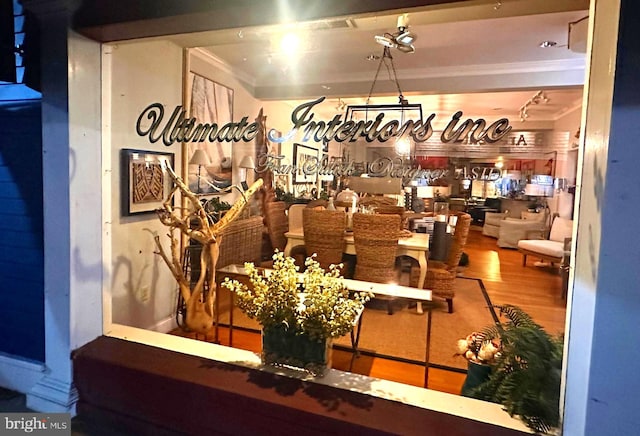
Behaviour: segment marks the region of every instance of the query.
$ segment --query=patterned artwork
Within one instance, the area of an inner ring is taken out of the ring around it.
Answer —
[[[167,173],[167,167],[174,168],[174,153],[128,149],[121,149],[122,198],[122,215],[126,216],[145,213],[153,213],[156,209],[160,208],[171,190],[172,186],[171,178]]]
[[[133,203],[142,203],[152,201],[161,201],[163,198],[163,192],[164,176],[162,166],[158,163],[133,163]]]

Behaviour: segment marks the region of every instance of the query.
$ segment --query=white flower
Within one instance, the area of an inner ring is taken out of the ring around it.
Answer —
[[[483,343],[478,353],[478,357],[482,360],[486,361],[490,361],[494,358],[496,353],[498,352],[498,348],[497,348],[490,342],[486,342],[484,343]]]
[[[465,339],[461,339],[457,341],[457,353],[462,355],[466,353],[468,349],[468,341]]]

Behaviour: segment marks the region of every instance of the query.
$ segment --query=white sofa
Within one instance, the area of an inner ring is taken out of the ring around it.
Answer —
[[[518,241],[522,239],[527,239],[529,234],[535,231],[544,232],[546,229],[547,214],[543,212],[537,213],[523,211],[519,214],[519,218],[512,217],[509,212],[497,213],[486,213],[483,229],[483,235],[493,237],[498,239],[497,246],[504,248],[517,248]]]
[[[499,234],[499,230],[500,226],[504,219],[508,217],[508,212],[486,212],[482,231],[483,235],[498,238]]]
[[[541,259],[547,260],[552,263],[562,263],[570,252],[570,243],[572,234],[573,220],[556,217],[553,222],[548,239],[527,239],[518,241],[517,246],[518,250],[523,254],[523,266],[526,266],[526,259],[528,255],[534,256]]]
[[[519,240],[530,239],[532,234],[545,234],[547,228],[547,214],[544,212],[538,213],[526,212],[522,212],[520,219],[506,217],[501,224],[499,229],[497,245],[502,248],[517,248]]]

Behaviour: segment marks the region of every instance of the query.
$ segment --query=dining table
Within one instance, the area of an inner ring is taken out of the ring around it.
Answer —
[[[415,233],[403,231],[398,241],[397,256],[407,256],[416,260],[420,266],[419,284],[423,284],[427,273],[427,264],[429,249],[429,235],[425,233]],[[285,256],[290,256],[293,249],[297,247],[305,245],[303,228],[292,229],[285,233],[287,241],[284,251]],[[344,237],[346,243],[344,253],[357,256],[354,238],[352,231],[346,231]]]

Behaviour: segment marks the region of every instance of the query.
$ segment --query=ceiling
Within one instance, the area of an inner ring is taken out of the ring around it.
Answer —
[[[520,118],[521,107],[539,90],[544,90],[549,102],[529,105],[527,122],[554,120],[580,105],[585,71],[585,54],[574,49],[586,40],[573,26],[572,51],[569,47],[569,23],[578,22],[588,15],[588,0],[556,0],[552,2],[529,0],[481,1],[460,2],[454,5],[419,8],[380,15],[354,16],[297,24],[233,29],[177,35],[170,38],[184,47],[198,47],[220,65],[232,72],[257,99],[286,101],[293,108],[302,102],[325,95],[328,99],[321,105],[327,113],[340,112],[342,104],[364,104],[371,90],[383,50],[374,40],[374,36],[395,32],[398,15],[408,12],[410,29],[418,36],[415,53],[407,54],[391,49],[398,84],[410,103],[422,103],[424,113],[448,113],[463,109],[465,116],[495,118],[497,114],[516,120]],[[398,91],[391,71],[382,65],[369,102],[375,104],[398,102]],[[280,41],[285,33],[294,33],[300,42],[294,52],[281,51]],[[542,41],[554,41],[558,44],[547,49],[539,46]]]

